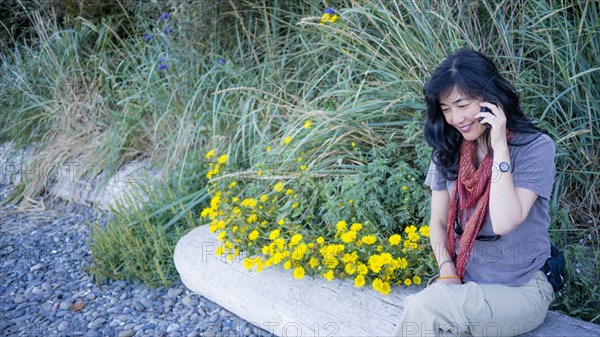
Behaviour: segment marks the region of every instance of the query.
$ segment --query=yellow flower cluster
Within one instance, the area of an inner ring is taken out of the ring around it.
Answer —
[[[302,195],[296,192],[292,181],[278,181],[265,186],[262,193],[245,196],[244,182],[231,182],[226,189],[220,190],[216,184],[211,183],[209,189],[212,196],[210,203],[201,213],[201,218],[210,220],[210,229],[222,243],[217,250],[217,255],[225,255],[230,259],[242,253],[245,257],[242,264],[245,268],[259,272],[267,267],[278,266],[290,271],[295,279],[302,279],[306,276],[322,277],[328,281],[335,279],[352,279],[355,287],[361,288],[369,284],[374,290],[387,295],[395,285],[421,284],[421,278],[424,269],[418,264],[428,253],[423,238],[429,237],[429,229],[426,225],[419,228],[413,225],[404,228],[404,232],[383,237],[371,223],[341,220],[334,224],[314,224],[310,219],[298,216],[304,212],[297,205],[304,205],[301,201]],[[221,156],[215,165],[226,165],[226,157]]]
[[[336,22],[339,18],[338,14],[336,14],[334,9],[332,7],[328,7],[323,13],[320,23],[322,24],[327,23],[332,23]]]
[[[212,163],[210,163],[209,167],[211,168],[207,174],[206,176],[209,180],[210,179],[214,176],[220,172],[222,165],[226,164],[228,158],[226,154],[222,154],[218,159],[216,164]],[[205,156],[206,159],[209,159],[215,156],[215,149],[211,149]]]

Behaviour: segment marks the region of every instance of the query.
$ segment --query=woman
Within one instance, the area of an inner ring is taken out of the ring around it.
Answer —
[[[533,330],[543,322],[550,303],[554,298],[552,286],[540,269],[550,256],[550,243],[547,231],[550,223],[548,203],[555,173],[555,146],[552,140],[533,125],[523,114],[514,88],[501,76],[493,62],[479,52],[468,50],[460,50],[446,58],[425,85],[424,91],[428,112],[425,128],[425,138],[434,151],[425,183],[432,188],[430,228],[430,238],[439,269],[435,282],[419,293],[406,298],[402,318],[395,335],[406,336],[442,335],[513,336]]]

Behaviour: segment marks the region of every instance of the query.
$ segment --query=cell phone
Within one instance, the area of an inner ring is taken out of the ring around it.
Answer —
[[[483,117],[479,117],[478,120],[481,124],[485,125],[486,128],[491,129],[491,125],[487,123],[482,123]],[[489,108],[485,107],[481,107],[480,112],[488,112],[494,115],[492,111]]]

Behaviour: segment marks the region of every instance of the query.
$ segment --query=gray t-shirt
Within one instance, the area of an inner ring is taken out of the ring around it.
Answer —
[[[548,201],[552,191],[552,186],[555,174],[555,144],[546,134],[519,134],[515,133],[510,143],[527,144],[520,146],[509,146],[509,153],[511,161],[514,186],[529,189],[538,195],[525,221],[514,230],[495,241],[482,241],[476,240],[467,264],[464,278],[465,282],[472,281],[480,283],[493,283],[513,286],[525,284],[537,270],[541,268],[550,256],[550,243],[548,232],[550,221]],[[455,182],[443,178],[439,169],[432,161],[429,168],[425,182],[432,190],[439,191],[446,189],[450,194]],[[488,212],[486,220],[478,235],[494,235]],[[495,177],[502,172],[492,171],[492,185]],[[458,253],[458,239],[456,249]]]

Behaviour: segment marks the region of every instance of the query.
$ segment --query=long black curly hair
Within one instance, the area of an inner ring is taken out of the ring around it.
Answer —
[[[458,130],[446,122],[441,110],[440,99],[448,95],[455,87],[463,94],[473,98],[481,98],[485,101],[502,106],[507,119],[507,128],[514,132],[536,134],[542,132],[524,114],[519,104],[519,98],[513,86],[501,76],[495,64],[487,57],[481,53],[470,49],[462,49],[448,56],[438,67],[424,86],[423,91],[427,107],[427,117],[424,129],[424,134],[427,142],[433,149],[433,161],[440,169],[445,179],[455,180],[458,172],[459,154],[463,137]],[[484,139],[488,140],[489,129],[483,133]],[[527,143],[511,143],[511,145],[523,145]],[[529,139],[528,143],[534,139]]]

